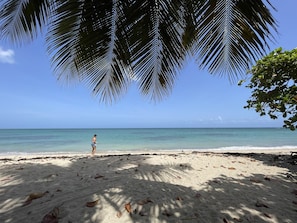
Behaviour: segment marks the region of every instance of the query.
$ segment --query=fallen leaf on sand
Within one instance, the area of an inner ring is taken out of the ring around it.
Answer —
[[[198,193],[196,193],[195,196],[195,198],[199,199],[199,197],[200,199],[202,195]]]
[[[258,179],[254,178],[251,178],[250,181],[256,183],[261,183],[262,181]]]
[[[58,176],[58,174],[50,174],[46,176],[45,175],[44,179],[53,178]]]
[[[126,203],[125,206],[125,208],[128,213],[132,213],[132,208],[130,203]]]
[[[140,216],[147,216],[148,214],[148,213],[141,211],[139,213]]]
[[[174,214],[168,211],[169,210],[164,210],[162,213],[162,215],[164,215],[168,217],[172,216]]]
[[[45,215],[41,223],[58,223],[58,219],[55,217],[49,214],[48,214],[46,215]]]
[[[225,218],[223,218],[223,222],[226,223],[230,222]]]
[[[216,180],[213,180],[212,182],[214,183],[218,183],[219,185],[220,181]]]
[[[43,197],[47,192],[48,194],[47,190],[46,192],[40,193],[31,193],[28,198],[27,200],[31,200],[36,199]]]
[[[153,202],[150,198],[146,198],[146,199],[141,200],[137,202],[137,204],[142,205]]]
[[[42,222],[40,223],[58,223],[59,210],[59,208],[55,207],[53,210],[44,216]]]
[[[179,196],[175,198],[177,199],[175,200],[182,201],[183,201],[183,198]]]
[[[97,175],[93,178],[95,179],[102,178],[105,176],[99,174],[95,174]]]
[[[255,203],[256,207],[262,207],[269,208],[267,204],[266,204],[262,201],[257,200],[256,205]]]
[[[97,204],[99,200],[98,198],[97,200],[89,202],[86,203],[86,206],[89,207],[94,207],[96,204],[97,206]]]
[[[44,192],[43,193],[41,192],[33,193],[29,194],[29,196],[25,202],[24,202],[23,206],[29,205],[32,201],[32,200],[37,199],[43,197],[46,193],[50,193],[48,191]]]
[[[236,170],[236,168],[232,167],[227,168],[230,170]]]

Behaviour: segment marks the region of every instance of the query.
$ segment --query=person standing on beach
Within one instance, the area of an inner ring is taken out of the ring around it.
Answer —
[[[96,151],[96,139],[97,135],[95,133],[94,136],[93,136],[91,145],[92,147],[92,155],[94,155]]]

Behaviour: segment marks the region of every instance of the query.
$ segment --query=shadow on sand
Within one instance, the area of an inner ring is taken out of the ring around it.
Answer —
[[[244,156],[261,161],[268,166],[279,166],[288,170],[288,175],[280,174],[268,180],[266,175],[257,174],[249,177],[233,178],[220,174],[210,181],[201,183],[199,189],[182,185],[183,178],[191,178],[192,166],[186,163],[162,165],[148,163],[153,154],[132,155],[121,155],[86,157],[58,157],[49,159],[65,159],[65,166],[54,165],[49,162],[42,162],[43,158],[39,157],[39,164],[29,161],[6,165],[12,170],[7,170],[0,183],[0,222],[6,223],[23,222],[41,222],[45,215],[55,208],[59,209],[56,221],[62,223],[89,222],[190,222],[212,223],[251,222],[263,223],[265,222],[290,223],[296,222],[297,214],[296,195],[292,191],[297,189],[296,178],[296,165],[293,161],[291,156],[277,156],[268,154],[238,153],[225,153],[220,155],[232,157]],[[41,198],[32,200],[29,204],[23,205],[31,192],[46,192]],[[98,203],[93,207],[86,207],[86,203],[97,199]],[[6,159],[0,161],[3,167],[12,160]],[[131,207],[131,213],[128,213],[124,206],[129,203]],[[254,182],[250,179],[262,179]]]

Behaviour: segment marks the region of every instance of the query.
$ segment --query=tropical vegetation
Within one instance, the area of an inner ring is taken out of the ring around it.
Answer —
[[[245,87],[252,89],[252,94],[245,107],[249,109],[252,108],[262,116],[267,114],[271,119],[275,119],[282,117],[284,121],[284,127],[294,130],[297,128],[297,48],[290,51],[286,51],[281,48],[277,48],[268,55],[257,61],[256,65],[253,66],[249,73],[252,74],[251,80]]]

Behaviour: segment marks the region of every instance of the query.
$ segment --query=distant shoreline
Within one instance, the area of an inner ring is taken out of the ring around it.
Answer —
[[[233,149],[225,150],[217,149],[181,150],[159,150],[137,151],[125,151],[103,152],[100,151],[95,154],[95,157],[119,156],[140,155],[153,155],[176,154],[174,155],[183,154],[228,154],[232,153],[247,154],[253,154],[251,153],[260,154],[258,153],[269,154],[289,155],[293,152],[297,152],[297,147],[287,148],[286,149],[277,147],[274,149],[255,149],[243,150]],[[53,158],[58,159],[71,158],[88,157],[92,157],[90,152],[83,153],[77,152],[49,152],[47,153],[10,153],[12,154],[6,153],[0,153],[0,161],[2,160],[31,159],[40,159]]]

